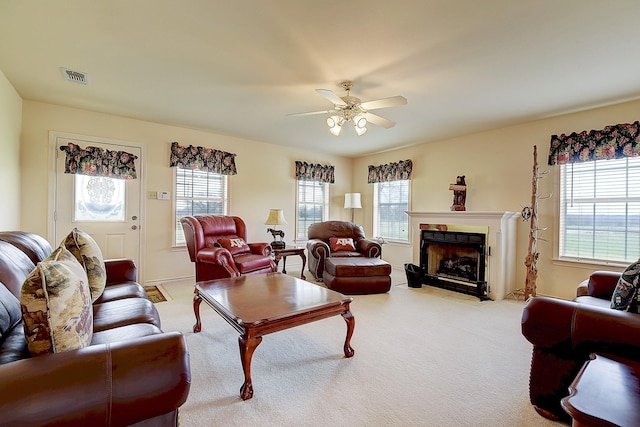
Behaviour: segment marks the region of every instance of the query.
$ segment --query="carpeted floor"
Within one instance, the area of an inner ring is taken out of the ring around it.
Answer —
[[[523,302],[512,300],[480,302],[477,298],[431,287],[416,289],[407,287],[403,275],[395,274],[392,289],[388,294],[355,296],[351,308],[357,322],[351,343],[356,355],[348,360],[341,351],[347,329],[344,320],[338,316],[265,336],[254,355],[252,366],[254,397],[246,401],[240,400],[239,391],[243,378],[238,348],[238,333],[204,303],[201,307],[203,329],[201,333],[193,334],[192,284],[163,284],[169,301],[158,305],[164,330],[179,330],[185,334],[190,351],[192,386],[188,400],[181,409],[181,426],[537,426],[562,426],[539,416],[530,405],[528,398],[528,375],[532,347],[520,334],[520,320]]]

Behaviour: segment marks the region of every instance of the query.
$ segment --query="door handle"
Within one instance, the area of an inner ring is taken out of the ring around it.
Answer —
[[[131,228],[133,230],[137,230],[138,228],[138,226],[134,225],[132,225]]]

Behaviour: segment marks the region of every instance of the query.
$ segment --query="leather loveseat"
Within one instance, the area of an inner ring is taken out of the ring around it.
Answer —
[[[146,297],[145,291],[136,281],[136,267],[132,260],[105,260],[106,285],[101,295],[87,309],[93,311],[92,335],[89,344],[81,348],[32,356],[27,345],[21,314],[21,287],[30,273],[53,252],[50,244],[43,238],[35,234],[17,231],[0,233],[0,426],[127,426],[178,426],[178,408],[186,401],[191,383],[189,357],[184,336],[179,332],[163,332],[160,328],[160,319],[156,308]]]
[[[578,286],[576,298],[572,301],[548,297],[533,297],[525,306],[522,318],[522,332],[525,338],[534,345],[530,374],[529,392],[531,402],[539,413],[547,418],[568,420],[568,416],[561,407],[560,400],[569,394],[568,388],[591,353],[602,353],[640,361],[640,315],[610,308],[611,299],[621,273],[606,271],[596,271]]]
[[[326,221],[313,224],[309,226],[308,231],[307,251],[308,253],[308,269],[317,281],[322,281],[325,268],[325,259],[329,257],[357,257],[380,258],[382,253],[382,247],[377,241],[371,240],[366,238],[363,228],[359,225],[350,222],[342,221]],[[348,250],[332,251],[331,238],[346,239],[352,239],[353,245],[353,250]]]

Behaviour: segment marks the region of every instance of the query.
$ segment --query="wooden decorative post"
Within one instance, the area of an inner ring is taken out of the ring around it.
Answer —
[[[529,209],[530,217],[530,227],[528,253],[525,259],[525,263],[527,270],[524,294],[525,301],[532,297],[536,297],[537,264],[537,260],[539,255],[537,251],[537,243],[538,221],[537,215],[538,201],[537,191],[538,191],[539,172],[537,158],[537,146],[534,145],[533,155],[534,159],[533,166],[531,205]],[[523,217],[524,219],[526,210],[523,210]]]

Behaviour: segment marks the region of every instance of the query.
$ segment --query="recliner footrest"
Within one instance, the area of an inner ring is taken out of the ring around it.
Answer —
[[[366,258],[358,257],[352,258],[330,257],[325,260],[324,283],[328,288],[345,294],[368,294],[389,292],[391,284],[391,266],[386,262],[377,258]]]

